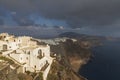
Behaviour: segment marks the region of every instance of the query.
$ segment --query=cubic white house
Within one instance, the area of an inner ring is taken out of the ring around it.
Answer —
[[[50,65],[51,65],[53,60],[50,56],[50,46],[48,45],[38,45],[36,41],[32,40],[32,37],[24,36],[18,37],[12,36],[14,35],[10,35],[7,33],[3,33],[1,34],[0,35],[0,52],[2,55],[7,57],[12,60],[17,64],[21,66],[20,67],[18,70],[18,73],[21,73],[19,72],[23,73],[27,71],[34,72],[38,72],[42,71],[43,72],[43,76],[44,80],[46,80],[47,76],[48,73],[50,69]],[[13,68],[12,66],[11,68]]]

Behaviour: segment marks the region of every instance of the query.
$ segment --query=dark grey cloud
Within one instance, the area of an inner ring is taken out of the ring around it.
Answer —
[[[4,20],[2,19],[0,19],[0,25],[4,25]]]
[[[5,16],[6,14],[4,11],[0,10],[0,16]]]
[[[112,25],[116,23],[116,21],[119,21],[120,19],[120,9],[119,11],[120,5],[120,0],[0,0],[0,5],[1,5],[7,9],[11,11],[14,11],[23,15],[29,15],[33,13],[36,13],[45,17],[46,18],[60,20],[64,20],[73,28],[88,26],[99,26],[97,27]],[[32,21],[27,18],[29,17],[27,17],[23,20],[27,21],[25,23],[25,25],[30,23],[31,25]],[[21,23],[21,18],[20,21],[17,17],[16,21]]]
[[[18,36],[22,35],[25,36],[23,35],[28,36],[30,36],[42,38],[45,38],[57,36],[61,33],[61,30],[60,29],[52,28],[45,28],[41,27],[29,26],[22,26],[24,27],[18,26],[4,26],[6,25],[2,26],[0,24],[0,33],[6,32],[11,34],[20,35]]]
[[[25,15],[17,14],[13,14],[15,15],[12,15],[13,20],[20,26],[33,26],[35,24],[34,21],[29,18],[29,16]]]
[[[0,18],[1,16],[4,17],[6,16],[6,11],[0,6]]]
[[[97,28],[86,27],[82,28],[82,30],[77,32],[82,33],[83,33],[91,35],[95,35],[104,36],[119,37],[120,37],[120,25],[116,25],[115,29],[113,26],[107,26],[100,28],[99,27]]]

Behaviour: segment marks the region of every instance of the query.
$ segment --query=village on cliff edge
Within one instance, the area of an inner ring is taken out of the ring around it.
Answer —
[[[35,72],[37,73],[38,72],[42,71],[43,75],[43,79],[46,80],[48,74],[50,69],[50,67],[53,61],[53,59],[54,58],[50,57],[50,46],[48,44],[44,45],[38,45],[37,42],[38,41],[32,40],[33,38],[28,36],[24,36],[16,37],[14,35],[10,35],[7,33],[1,33],[0,36],[0,55],[5,57],[15,62],[15,64],[19,65],[20,66],[17,70],[17,73],[25,73],[26,71]],[[6,63],[2,60],[0,60],[0,64],[1,64],[0,70],[4,69],[4,66],[2,68],[2,65],[6,65],[8,64]],[[18,67],[15,65],[9,65],[10,68],[14,70]]]

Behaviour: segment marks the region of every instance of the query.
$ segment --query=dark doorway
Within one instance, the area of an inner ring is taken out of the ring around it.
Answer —
[[[7,50],[7,45],[5,43],[3,46],[3,50]]]

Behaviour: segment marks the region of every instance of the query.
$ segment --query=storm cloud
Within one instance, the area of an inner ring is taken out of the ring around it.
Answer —
[[[16,23],[20,26],[33,26],[34,25],[34,21],[29,18],[28,16],[20,15],[16,14],[18,15],[12,15],[13,20],[16,22],[18,22]]]
[[[0,25],[4,25],[4,23],[3,19],[0,19]]]
[[[15,12],[20,14],[22,15],[29,16],[30,14],[37,13],[39,15],[49,19],[64,20],[65,20],[67,24],[73,28],[89,26],[99,26],[112,25],[116,23],[116,21],[119,21],[120,19],[120,9],[119,11],[120,5],[120,0],[0,0],[0,5],[11,11],[15,11]],[[19,17],[18,17],[14,19],[16,20],[20,25],[22,23],[26,25],[31,24],[33,24],[33,20],[32,22],[28,17],[24,17],[23,23]],[[14,18],[14,16],[12,17]]]
[[[32,26],[21,26],[23,27],[19,26],[7,26],[3,25],[5,26],[0,26],[0,33],[2,33],[7,32],[7,33],[16,35],[21,36],[25,36],[23,35],[28,36],[32,36],[33,37],[44,38],[55,37],[59,35],[60,33],[68,31],[72,31],[68,29],[69,30],[62,30],[58,28],[47,28]]]

